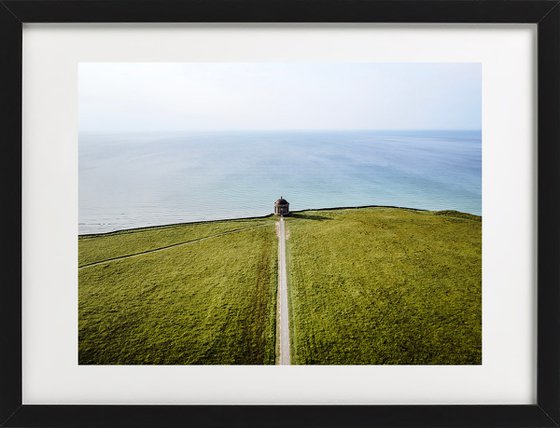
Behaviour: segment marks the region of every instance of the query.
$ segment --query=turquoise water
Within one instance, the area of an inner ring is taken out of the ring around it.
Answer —
[[[282,195],[289,201],[293,210],[344,206],[385,205],[430,209],[453,209],[481,215],[481,135],[479,131],[415,131],[265,132],[245,132],[103,135],[79,135],[79,234],[104,232],[128,228],[184,222],[265,215],[272,212],[274,200]]]

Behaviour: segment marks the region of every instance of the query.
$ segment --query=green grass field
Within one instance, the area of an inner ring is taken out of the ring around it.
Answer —
[[[390,208],[361,208],[298,212],[286,219],[288,259],[292,364],[481,364],[481,217],[447,211],[438,213]],[[79,237],[79,364],[274,364],[276,335],[277,241],[274,217],[267,217],[148,228]]]
[[[360,209],[311,211],[295,213],[286,222],[289,235],[287,243],[291,313],[292,364],[481,364],[481,217],[449,211],[437,213],[391,208],[364,208]]]
[[[273,219],[262,219],[216,222],[153,228],[79,238],[79,274],[79,364],[273,364],[275,359],[275,332],[277,243]]]

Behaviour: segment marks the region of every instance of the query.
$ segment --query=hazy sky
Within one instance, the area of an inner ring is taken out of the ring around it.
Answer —
[[[481,129],[481,64],[470,63],[268,63],[81,63],[79,71],[80,132],[128,132],[196,130],[288,129]]]

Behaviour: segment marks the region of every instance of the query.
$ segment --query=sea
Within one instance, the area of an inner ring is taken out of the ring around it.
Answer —
[[[434,210],[455,210],[481,215],[481,131],[365,131],[255,131],[101,134],[79,134],[79,234],[100,233],[147,226],[267,215],[273,212],[273,202],[281,196],[289,201],[291,210],[374,205],[407,207]]]

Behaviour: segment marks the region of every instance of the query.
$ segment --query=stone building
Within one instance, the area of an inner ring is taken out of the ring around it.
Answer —
[[[283,199],[282,195],[278,200],[275,201],[274,206],[274,214],[284,216],[289,215],[289,204],[287,200]]]

